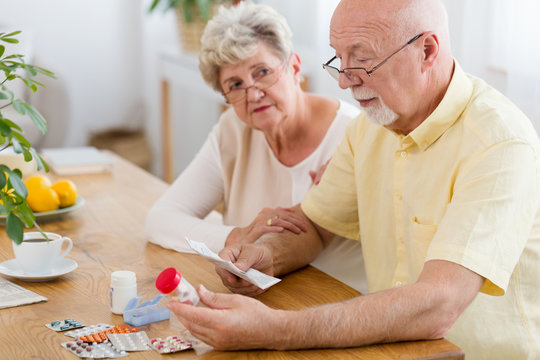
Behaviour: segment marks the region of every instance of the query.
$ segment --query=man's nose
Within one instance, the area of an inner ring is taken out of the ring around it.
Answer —
[[[362,79],[358,76],[354,75],[354,74],[347,71],[343,72],[340,72],[338,82],[339,86],[343,89],[347,89],[353,86],[356,86],[364,84],[363,83]]]

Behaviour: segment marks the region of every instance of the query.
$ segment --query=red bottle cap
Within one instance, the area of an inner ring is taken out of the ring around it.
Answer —
[[[163,294],[167,294],[171,292],[176,289],[180,282],[182,277],[181,273],[174,268],[170,267],[162,271],[157,278],[155,284],[156,288]]]

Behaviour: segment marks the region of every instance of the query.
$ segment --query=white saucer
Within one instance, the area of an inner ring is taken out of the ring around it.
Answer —
[[[20,267],[18,263],[15,259],[8,260],[0,263],[0,274],[1,274],[25,281],[48,281],[66,274],[76,269],[79,265],[74,260],[63,258],[61,258],[57,263],[53,265],[53,269],[49,273],[37,274],[24,272]]]

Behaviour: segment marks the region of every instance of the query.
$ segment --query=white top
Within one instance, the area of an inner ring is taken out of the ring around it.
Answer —
[[[223,248],[227,237],[234,227],[249,225],[263,207],[288,207],[298,204],[312,184],[309,171],[317,171],[330,159],[342,138],[349,122],[359,114],[359,109],[348,103],[340,101],[340,107],[324,138],[314,152],[295,166],[285,166],[276,159],[262,132],[249,127],[238,118],[232,108],[223,113],[218,124],[212,130],[203,146],[191,163],[151,208],[145,223],[145,233],[149,241],[177,251],[193,253],[184,236],[206,243],[211,250],[218,252]],[[366,293],[365,274],[360,242],[339,238],[327,247],[312,264],[318,268],[361,292]],[[205,219],[221,203],[223,207],[223,222]]]

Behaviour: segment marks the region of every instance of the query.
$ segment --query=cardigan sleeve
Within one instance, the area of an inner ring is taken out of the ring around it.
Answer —
[[[153,206],[147,216],[145,224],[145,234],[148,240],[163,247],[182,252],[193,252],[185,240],[186,236],[205,243],[211,249],[217,252],[223,248],[227,237],[234,227],[219,224],[203,219],[223,200],[224,184],[221,168],[217,135],[219,123],[213,129],[199,152],[189,165]]]

